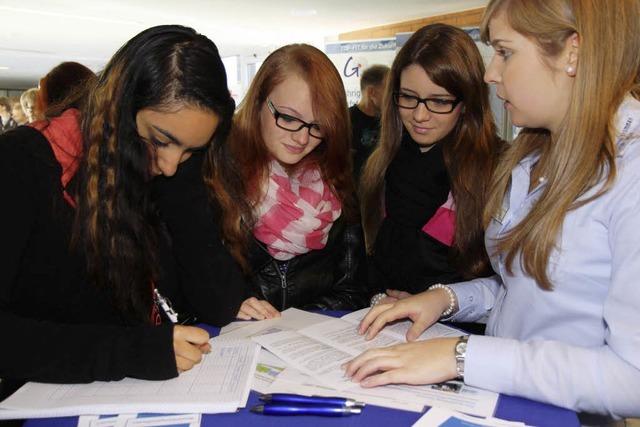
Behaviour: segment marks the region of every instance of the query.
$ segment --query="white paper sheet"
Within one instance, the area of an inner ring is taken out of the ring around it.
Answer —
[[[179,427],[199,427],[201,423],[201,414],[158,415],[156,414],[121,414],[116,416],[83,415],[79,417],[78,423],[78,427]]]
[[[287,330],[297,330],[325,321],[331,317],[301,310],[294,308],[290,308],[281,312],[281,317],[259,321],[252,321],[234,322],[222,328],[219,338],[227,340],[234,339],[244,339],[259,335]]]
[[[285,362],[290,366],[308,375],[312,376],[326,385],[336,388],[343,388],[352,384],[344,375],[340,365],[352,359],[352,355],[294,331],[283,331],[266,335],[254,336],[253,339]]]
[[[453,411],[442,408],[431,408],[428,412],[417,421],[412,427],[438,427],[442,426],[453,427],[481,427],[485,426],[492,427],[525,427],[525,423],[504,420],[496,418],[478,418],[469,416]]]
[[[338,318],[333,318],[324,322],[316,324],[300,330],[299,333],[314,339],[335,348],[345,351],[354,357],[371,348],[385,347],[406,342],[406,341],[399,339],[383,330],[372,340],[367,341],[364,336],[359,334],[353,324]]]
[[[108,414],[148,412],[153,413],[209,413],[232,412],[246,404],[250,385],[256,365],[260,347],[247,340],[234,342],[219,342],[214,339],[210,341],[212,345],[212,353],[204,356],[202,362],[178,377],[167,381],[149,381],[126,378],[120,381],[108,382],[95,382],[88,384],[56,384],[28,383],[0,404],[0,419],[69,416],[85,414]]]
[[[268,393],[292,393],[305,395],[334,396],[349,398],[369,404],[385,407],[415,412],[422,412],[425,406],[419,402],[409,401],[398,399],[383,388],[376,388],[366,389],[356,386],[352,389],[344,390],[338,390],[325,386],[310,376],[304,374],[292,368],[286,368],[275,380],[268,389]]]
[[[435,323],[421,334],[417,340],[425,340],[440,337],[455,337],[465,335],[462,331],[439,323]],[[411,320],[402,320],[385,325],[383,331],[386,333],[406,342],[406,334],[413,323]],[[368,307],[348,314],[340,318],[357,326],[370,310]]]
[[[499,394],[468,386],[454,381],[441,384],[419,386],[401,385],[389,385],[372,389],[365,389],[345,378],[341,365],[369,348],[392,345],[405,342],[404,335],[392,334],[385,330],[381,331],[377,337],[369,342],[356,332],[355,324],[343,319],[329,318],[329,320],[304,328],[297,332],[287,331],[252,338],[275,354],[291,367],[311,377],[322,386],[343,392],[369,393],[381,398],[387,397],[391,400],[389,406],[393,407],[393,399],[416,406],[440,406],[470,414],[487,417],[493,415]],[[441,325],[445,334],[451,334],[453,330],[459,335],[460,331]]]
[[[256,369],[252,383],[251,389],[264,394],[269,393],[269,389],[271,385],[277,377],[286,367],[286,363],[265,349],[261,349]]]

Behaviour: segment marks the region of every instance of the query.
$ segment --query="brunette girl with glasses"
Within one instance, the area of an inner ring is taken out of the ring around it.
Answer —
[[[382,110],[380,140],[378,146],[366,164],[360,183],[361,209],[370,265],[369,284],[375,292],[370,304],[391,302],[422,291],[434,285],[488,274],[492,271],[483,245],[482,213],[487,197],[487,188],[500,144],[497,137],[488,98],[488,87],[483,81],[484,66],[482,58],[472,39],[462,29],[435,23],[418,30],[401,49],[394,61],[388,78]]]

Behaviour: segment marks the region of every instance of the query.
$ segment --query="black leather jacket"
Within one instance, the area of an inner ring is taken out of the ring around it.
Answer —
[[[249,252],[249,262],[253,270],[251,277],[251,294],[257,298],[267,300],[280,311],[290,307],[305,309],[351,310],[362,308],[368,304],[368,292],[366,284],[366,265],[362,231],[359,224],[347,224],[342,216],[332,226],[325,248],[297,256],[287,261],[279,261],[273,258],[262,243],[254,239]]]

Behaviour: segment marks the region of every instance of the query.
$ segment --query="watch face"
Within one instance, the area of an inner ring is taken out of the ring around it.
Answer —
[[[456,356],[457,355],[465,355],[466,353],[467,341],[460,341],[456,344],[455,349]]]

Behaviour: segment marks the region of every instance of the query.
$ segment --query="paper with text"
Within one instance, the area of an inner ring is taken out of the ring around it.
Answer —
[[[398,401],[400,407],[404,404],[424,406],[441,406],[469,414],[483,416],[493,416],[498,397],[497,393],[468,386],[455,381],[440,384],[416,386],[406,385],[389,385],[372,389],[365,389],[345,378],[341,365],[369,348],[382,347],[406,342],[404,336],[383,330],[372,341],[366,341],[364,337],[358,334],[354,324],[342,319],[328,318],[328,320],[302,329],[297,332],[287,331],[252,338],[283,360],[288,366],[312,377],[318,385],[346,393],[352,392],[373,394],[377,398],[390,398],[389,406],[393,406],[393,400]],[[446,337],[454,332],[460,336],[460,331],[442,325]],[[281,388],[283,383],[278,383],[276,378],[276,385]],[[436,338],[435,333],[431,331],[431,337]]]
[[[441,337],[455,337],[465,335],[465,333],[459,330],[439,323],[435,323],[424,331],[416,340],[424,340]],[[413,323],[411,320],[401,320],[386,325],[382,331],[401,340],[406,341],[406,334]],[[370,310],[368,307],[348,314],[341,318],[357,326]]]
[[[275,333],[253,337],[253,339],[290,366],[319,380],[325,384],[337,388],[346,387],[353,383],[344,377],[341,365],[352,358],[349,353],[335,348],[294,331],[283,331]]]
[[[87,384],[58,384],[28,383],[7,399],[0,403],[0,419],[19,418],[32,418],[89,414],[109,414],[146,412],[155,413],[210,413],[233,412],[239,407],[243,407],[246,403],[260,348],[254,343],[248,340],[233,342],[218,342],[212,338],[212,352],[204,356],[201,362],[176,378],[164,381],[150,381],[127,378],[120,381],[106,382],[95,382]]]
[[[313,313],[294,308],[290,308],[281,312],[281,317],[277,318],[258,321],[251,321],[233,322],[221,329],[220,338],[225,340],[250,338],[259,335],[286,330],[298,330],[311,325],[325,321],[329,317],[321,314]]]
[[[525,424],[521,422],[515,422],[494,418],[478,418],[469,416],[442,408],[431,408],[428,412],[417,421],[412,427],[525,427]]]
[[[338,390],[328,387],[311,377],[293,368],[287,368],[281,372],[268,389],[268,393],[292,393],[305,395],[332,396],[351,398],[364,403],[385,407],[415,412],[422,412],[424,409],[424,403],[413,400],[404,400],[397,398],[383,388],[378,388],[364,389],[354,384],[352,389]]]

